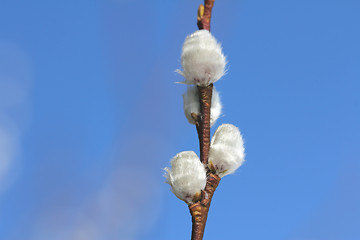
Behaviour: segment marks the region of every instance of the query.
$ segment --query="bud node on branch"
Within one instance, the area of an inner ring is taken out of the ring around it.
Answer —
[[[215,0],[205,0],[205,5],[200,5],[198,9],[197,24],[199,29],[204,29],[210,31],[210,25],[212,10]]]

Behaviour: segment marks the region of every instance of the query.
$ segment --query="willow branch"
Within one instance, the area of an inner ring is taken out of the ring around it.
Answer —
[[[201,200],[189,206],[189,208],[192,218],[192,233],[191,240],[202,240],[203,238],[205,227],[210,206],[213,195],[220,181],[220,179],[216,174],[210,173],[207,179],[207,183],[205,188],[202,192],[201,196]]]
[[[198,86],[200,106],[200,115],[192,115],[196,123],[196,127],[199,139],[200,151],[200,161],[207,167],[210,147],[210,131],[211,103],[213,87],[213,84],[204,87]],[[210,206],[213,195],[221,179],[215,174],[211,173],[209,169],[208,170],[207,182],[204,190],[202,191],[200,200],[193,204],[188,206],[192,217],[192,231],[191,240],[201,240],[203,239],[205,227]],[[204,0],[204,5],[200,5],[198,10],[197,23],[199,29],[204,29],[210,31],[210,23],[212,10],[215,0]]]
[[[215,0],[204,0],[204,5],[201,4],[198,9],[197,24],[199,29],[204,29],[210,31],[210,25],[212,10]]]
[[[208,159],[210,147],[210,122],[211,112],[210,114],[211,107],[211,103],[213,87],[213,84],[210,85],[205,87],[198,86],[198,90],[200,98],[200,112],[201,114],[199,119],[198,117],[198,122],[196,123],[197,127],[200,147],[200,159],[202,163],[206,166],[208,162]]]

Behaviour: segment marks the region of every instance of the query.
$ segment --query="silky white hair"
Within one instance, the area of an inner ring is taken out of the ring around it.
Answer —
[[[222,48],[221,46],[208,30],[199,30],[186,37],[185,41],[183,45],[181,57],[181,63],[184,71],[177,70],[178,73],[185,77],[186,80],[182,83],[189,84],[195,84],[201,86],[207,86],[215,82],[221,78],[225,73],[226,59],[222,52]]]
[[[216,172],[219,177],[234,173],[236,169],[240,167],[243,164],[245,156],[245,152],[243,139],[239,130],[237,127],[231,124],[221,124],[218,128],[214,134],[211,143],[209,155],[208,165],[211,170]]]
[[[204,166],[194,151],[185,151],[177,154],[171,161],[171,169],[165,167],[165,175],[167,182],[171,187],[173,193],[180,199],[188,203],[193,203],[194,196],[199,193],[205,188],[206,182],[206,171]]]
[[[184,113],[189,123],[194,124],[195,124],[195,121],[191,115],[191,113],[196,113],[194,114],[200,115],[200,103],[199,94],[196,86],[189,86],[186,91],[183,95],[184,109]],[[220,99],[219,93],[216,90],[214,86],[213,88],[210,115],[210,125],[213,126],[218,118],[220,117],[222,110],[222,105]]]

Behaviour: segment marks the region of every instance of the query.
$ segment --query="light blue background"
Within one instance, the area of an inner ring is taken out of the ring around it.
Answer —
[[[181,47],[186,35],[196,30],[196,13],[200,0],[166,1],[122,0],[0,1],[0,240],[182,240],[190,238],[191,220],[186,204],[176,198],[164,182],[162,169],[177,152],[188,150],[199,151],[195,127],[188,124],[183,114],[181,96],[186,87],[174,83],[183,79],[173,71],[180,67]],[[212,32],[221,43],[229,62],[229,73],[216,84],[224,104],[223,115],[214,128],[223,123],[231,123],[239,127],[246,142],[246,162],[236,173],[223,179],[214,197],[206,228],[205,239],[288,240],[360,240],[360,145],[359,141],[360,129],[360,2],[353,0],[256,1],[217,0],[213,11]]]

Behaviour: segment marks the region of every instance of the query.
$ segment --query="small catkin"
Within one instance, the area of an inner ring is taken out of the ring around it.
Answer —
[[[221,124],[216,131],[212,139],[210,148],[208,165],[210,169],[221,177],[230,174],[234,173],[236,169],[240,167],[243,164],[245,155],[244,143],[240,132],[238,128],[231,124]]]
[[[165,175],[167,182],[171,187],[173,193],[180,199],[184,201],[189,204],[193,203],[194,199],[198,196],[200,196],[201,190],[205,189],[206,181],[206,171],[204,165],[200,161],[200,160],[194,151],[185,151],[177,154],[171,161],[171,168],[165,168]]]
[[[196,86],[189,86],[187,90],[183,95],[184,109],[184,113],[189,123],[194,124],[195,124],[195,121],[191,114],[194,113],[197,115],[200,115],[200,105],[199,94]],[[222,110],[222,105],[220,99],[219,93],[216,90],[214,86],[213,89],[211,105],[211,108],[210,113],[211,111],[210,120],[210,125],[213,126],[218,118],[220,117]]]
[[[226,59],[222,52],[222,47],[212,35],[209,31],[205,30],[198,30],[192,34],[187,37],[183,45],[181,57],[181,63],[184,71],[177,70],[177,72],[184,76],[186,80],[183,82],[186,84],[195,84],[199,86],[207,86],[215,82],[221,78],[225,73]]]

